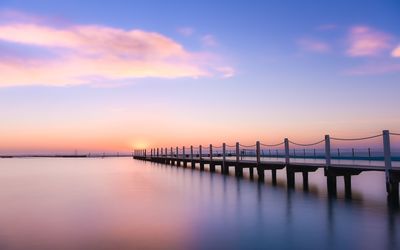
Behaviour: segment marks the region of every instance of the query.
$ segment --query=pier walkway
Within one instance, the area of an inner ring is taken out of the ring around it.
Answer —
[[[351,199],[351,177],[365,171],[384,171],[386,178],[386,187],[389,201],[399,204],[400,157],[393,155],[391,151],[390,140],[392,136],[400,138],[400,134],[384,130],[382,134],[361,138],[337,138],[326,135],[324,139],[310,144],[302,144],[291,141],[286,137],[281,143],[273,144],[264,144],[258,141],[253,145],[243,145],[239,143],[228,145],[224,143],[220,146],[211,145],[207,147],[201,146],[159,148],[134,150],[133,155],[134,159],[142,160],[178,166],[196,168],[197,164],[202,172],[206,170],[204,166],[208,164],[210,172],[215,172],[218,166],[222,174],[229,174],[229,169],[234,169],[235,176],[242,177],[244,170],[248,170],[250,178],[254,179],[254,171],[257,171],[258,181],[264,181],[266,171],[271,171],[272,183],[277,184],[276,171],[286,169],[287,184],[288,188],[294,188],[296,173],[301,173],[303,180],[303,189],[308,190],[308,178],[309,174],[319,169],[323,169],[326,177],[327,191],[330,196],[337,196],[337,177],[344,177],[345,196]],[[352,148],[347,150],[333,149],[331,143],[334,141],[342,143],[367,140],[378,140],[382,146],[382,150],[368,148],[363,151]]]

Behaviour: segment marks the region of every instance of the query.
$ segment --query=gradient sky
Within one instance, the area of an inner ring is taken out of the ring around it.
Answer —
[[[400,28],[400,1],[221,1],[100,1],[0,0],[0,153],[63,151],[127,151],[134,147],[203,144],[240,141],[244,143],[252,143],[256,140],[273,143],[288,137],[301,142],[307,142],[322,138],[326,133],[342,137],[372,135],[387,129],[400,132]]]

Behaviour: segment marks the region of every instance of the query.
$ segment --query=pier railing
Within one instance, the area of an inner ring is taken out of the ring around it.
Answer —
[[[155,162],[186,167],[190,164],[192,168],[196,168],[196,164],[200,164],[200,170],[204,170],[204,165],[208,163],[210,172],[215,172],[215,166],[220,166],[222,174],[229,174],[229,167],[235,167],[235,176],[243,176],[243,169],[249,169],[250,178],[253,178],[253,169],[256,168],[259,180],[264,180],[264,170],[272,170],[272,182],[276,185],[276,170],[286,168],[287,185],[290,189],[295,187],[295,172],[302,172],[304,189],[308,189],[308,173],[323,168],[327,181],[328,193],[336,196],[336,178],[341,175],[344,179],[346,197],[351,196],[351,176],[359,174],[364,171],[385,171],[386,186],[389,197],[394,197],[398,204],[399,198],[400,166],[400,158],[391,147],[391,138],[400,141],[400,134],[383,130],[381,134],[358,138],[342,138],[325,135],[325,137],[310,143],[305,143],[285,138],[280,142],[270,144],[258,141],[251,145],[238,143],[232,144],[209,145],[187,146],[164,148],[156,148],[135,150],[133,154],[135,159],[149,160]],[[375,145],[381,144],[381,149],[370,145],[373,140]],[[363,147],[355,147],[355,143]]]
[[[258,141],[254,144],[249,145],[238,142],[233,144],[207,145],[189,146],[142,149],[134,150],[134,156],[139,156],[180,158],[184,160],[197,159],[207,159],[211,160],[216,159],[224,161],[252,161],[257,163],[277,161],[287,163],[306,163],[325,164],[327,168],[333,165],[338,165],[342,164],[347,165],[364,165],[385,168],[386,172],[390,170],[396,161],[395,167],[400,167],[400,154],[393,154],[391,149],[390,142],[391,137],[400,137],[400,133],[395,133],[385,130],[380,134],[358,138],[347,138],[331,137],[327,134],[323,139],[308,143],[299,142],[286,138],[283,141],[270,144]],[[343,144],[350,143],[354,143],[371,140],[380,138],[381,142],[382,148],[374,147],[367,147],[343,146]],[[335,144],[342,143],[342,147]]]

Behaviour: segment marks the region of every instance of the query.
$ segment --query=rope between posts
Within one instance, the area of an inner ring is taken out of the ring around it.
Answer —
[[[322,140],[318,141],[318,142],[307,144],[297,143],[289,140],[290,143],[298,146],[304,146],[302,147],[311,146],[317,145],[325,141],[325,139]]]
[[[214,146],[213,144],[213,148],[222,148],[222,146]]]
[[[343,141],[355,141],[364,140],[376,138],[382,136],[382,134],[377,134],[379,135],[368,136],[370,137],[356,138],[339,138],[331,137],[330,139],[334,140]]]
[[[228,145],[227,143],[226,147],[236,147],[236,145]]]
[[[390,135],[400,136],[400,133],[392,133],[391,131]]]
[[[238,144],[242,147],[255,147],[256,145],[257,144],[252,145],[248,145]]]
[[[272,144],[266,144],[260,143],[260,145],[268,147],[272,147],[279,146],[284,144],[284,142],[280,142],[282,143]]]

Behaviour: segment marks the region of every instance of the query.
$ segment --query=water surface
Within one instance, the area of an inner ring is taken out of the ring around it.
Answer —
[[[24,159],[0,159],[0,249],[192,249],[291,249],[400,249],[400,214],[387,207],[383,173],[367,172],[353,178],[353,201],[343,199],[343,181],[339,178],[338,187],[339,199],[328,199],[326,195],[325,180],[321,171],[310,174],[310,192],[302,192],[300,175],[296,181],[296,191],[286,191],[285,171],[278,171],[278,185],[274,187],[270,182],[270,173],[266,172],[267,181],[263,183],[205,172],[134,160],[130,158],[84,159],[72,159],[30,158]]]

